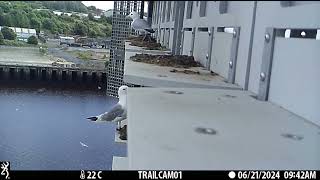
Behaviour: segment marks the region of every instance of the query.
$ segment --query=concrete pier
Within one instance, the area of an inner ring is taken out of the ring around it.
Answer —
[[[44,66],[34,66],[16,65],[12,65],[0,64],[0,80],[32,80],[32,81],[36,80],[41,81],[68,81],[82,83],[102,83],[100,82],[106,83],[107,79],[107,73],[103,70],[86,69],[72,68],[68,68]]]

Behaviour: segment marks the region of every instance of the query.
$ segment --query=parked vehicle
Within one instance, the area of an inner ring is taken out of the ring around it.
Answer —
[[[66,44],[70,46],[71,44],[75,43],[75,39],[72,37],[64,37],[60,36],[59,40],[60,38],[60,45]]]

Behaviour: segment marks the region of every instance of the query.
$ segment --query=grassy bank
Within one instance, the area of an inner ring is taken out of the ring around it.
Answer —
[[[15,40],[10,40],[4,39],[3,44],[0,44],[6,46],[22,47],[38,47],[38,45],[28,44],[27,42]]]

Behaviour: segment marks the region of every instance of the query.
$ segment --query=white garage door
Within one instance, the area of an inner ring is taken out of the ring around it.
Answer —
[[[320,73],[320,40],[310,39],[292,38],[288,39],[279,37],[275,39],[274,54],[273,53],[272,69],[270,78],[269,101],[279,105],[298,115],[319,125],[320,125],[320,85],[319,81]]]
[[[198,29],[196,34],[195,35],[195,42],[194,46],[195,46],[193,55],[196,61],[200,62],[204,67],[207,67],[208,65],[208,60],[206,57],[208,53],[209,38],[208,29],[207,27],[206,30],[200,30]]]
[[[215,32],[212,49],[211,61],[210,70],[218,74],[226,79],[228,79],[229,66],[229,62],[231,58],[231,53],[230,55],[233,37],[232,34],[223,32]]]
[[[191,28],[189,29],[184,30],[183,38],[182,53],[184,55],[191,55],[191,53],[193,45],[193,37]]]

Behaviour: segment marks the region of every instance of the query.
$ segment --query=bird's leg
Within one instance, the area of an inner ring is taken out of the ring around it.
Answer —
[[[117,125],[117,129],[115,130],[120,131],[121,129],[121,121],[118,121]]]
[[[144,41],[147,35],[148,34],[145,34],[142,40],[143,41]]]
[[[148,42],[151,42],[151,36],[152,35],[148,34]]]

